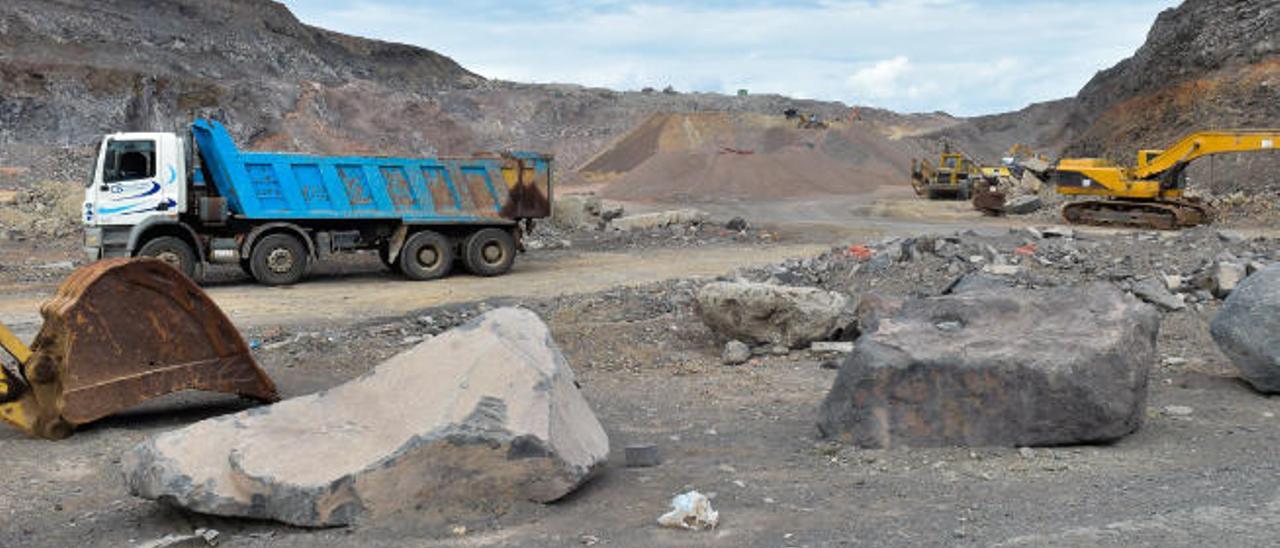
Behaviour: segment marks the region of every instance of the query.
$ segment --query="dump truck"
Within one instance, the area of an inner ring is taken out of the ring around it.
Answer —
[[[84,265],[72,273],[40,310],[45,321],[29,346],[0,323],[0,421],[35,436],[51,439],[65,438],[80,426],[169,393],[187,390],[223,392],[268,403],[279,399],[275,384],[256,362],[248,346],[223,312],[190,278],[163,261],[152,258],[111,258]]]
[[[173,133],[117,133],[103,137],[84,201],[84,249],[89,259],[142,256],[156,257],[198,281],[209,264],[237,264],[261,284],[278,285],[297,283],[314,263],[336,253],[375,249],[384,264],[412,280],[429,280],[449,275],[457,261],[478,276],[506,274],[535,220],[550,216],[552,156],[531,151],[454,157],[419,158],[323,156],[239,150],[221,122],[198,118],[185,136]]]
[[[1210,220],[1210,212],[1206,205],[1183,195],[1186,185],[1185,169],[1196,159],[1221,154],[1280,150],[1280,129],[1227,129],[1194,132],[1183,137],[1166,149],[1147,149],[1138,151],[1135,166],[1122,166],[1103,158],[1062,158],[1052,167],[1052,179],[1059,194],[1095,198],[1066,204],[1062,210],[1064,219],[1072,223],[1162,229],[1173,229],[1198,225]]]

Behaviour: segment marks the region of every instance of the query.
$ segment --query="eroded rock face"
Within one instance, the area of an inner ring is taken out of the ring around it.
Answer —
[[[1159,316],[1155,309],[1103,283],[1088,286],[1034,291],[1013,289],[987,290],[909,301],[890,317],[880,319],[876,329],[859,339],[821,407],[819,428],[823,435],[866,447],[966,445],[1052,445],[1109,441],[1125,436],[1140,427],[1145,406],[1149,368],[1154,359]]]
[[[573,374],[538,316],[522,308],[497,309],[387,360],[362,377],[326,391],[227,416],[207,420],[148,439],[125,454],[123,468],[130,493],[204,513],[276,520],[301,526],[331,526],[412,514],[450,519],[519,500],[546,502],[560,498],[591,477],[607,461],[609,446],[605,432],[573,382]]]
[[[1265,393],[1280,393],[1280,264],[1275,264],[1258,271],[1244,280],[1229,295],[1211,325],[1211,333],[1221,350],[1236,366],[1244,379],[1256,389]]]
[[[840,294],[809,287],[793,287],[751,282],[717,282],[705,285],[696,296],[698,314],[708,327],[725,338],[734,339],[759,345],[779,345],[791,348],[805,348],[812,342],[829,338],[841,327],[840,320],[848,299]]]

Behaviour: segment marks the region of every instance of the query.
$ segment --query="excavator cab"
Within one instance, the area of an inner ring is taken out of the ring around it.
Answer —
[[[0,323],[0,347],[12,362],[0,371],[0,420],[39,438],[58,439],[70,435],[74,428],[168,393],[186,390],[206,390],[230,393],[266,402],[278,400],[275,385],[253,358],[245,342],[221,310],[193,281],[163,261],[149,258],[118,258],[99,261],[76,269],[40,309],[45,322],[29,347]]]

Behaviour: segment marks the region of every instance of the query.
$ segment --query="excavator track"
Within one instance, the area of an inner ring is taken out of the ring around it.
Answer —
[[[1172,230],[1200,225],[1210,221],[1209,210],[1202,204],[1185,200],[1175,201],[1169,200],[1153,201],[1097,200],[1072,203],[1063,206],[1062,213],[1064,218],[1068,223],[1098,226],[1117,226],[1161,230]]]
[[[234,394],[262,401],[278,400],[275,385],[253,358],[245,342],[216,304],[187,277],[160,260],[119,258],[99,261],[74,271],[40,310],[45,321],[29,350],[0,325],[0,344],[18,363],[18,367],[0,371],[0,419],[39,437],[57,439],[70,435],[75,427],[123,410],[150,399],[181,390],[206,390]]]

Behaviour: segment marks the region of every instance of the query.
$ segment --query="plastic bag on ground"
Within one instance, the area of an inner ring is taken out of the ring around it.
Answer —
[[[709,499],[697,490],[675,496],[671,502],[672,509],[658,518],[658,523],[663,526],[693,530],[714,528],[718,523],[718,512],[712,509]]]

